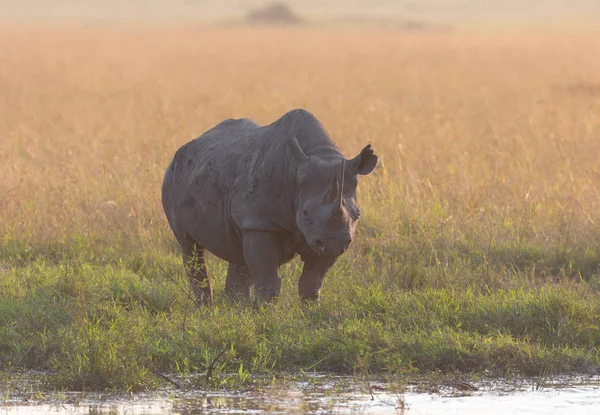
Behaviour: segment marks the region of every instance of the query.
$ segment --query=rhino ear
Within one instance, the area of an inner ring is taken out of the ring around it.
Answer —
[[[300,146],[295,136],[292,136],[292,137],[289,142],[289,147],[292,154],[296,162],[300,164],[301,163],[308,160],[308,158]]]
[[[357,174],[366,175],[370,173],[375,167],[377,163],[377,158],[370,144],[363,148],[359,155],[354,158],[348,162],[349,167]]]

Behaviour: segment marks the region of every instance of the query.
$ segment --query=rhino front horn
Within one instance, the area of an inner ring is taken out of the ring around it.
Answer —
[[[338,181],[337,189],[337,193],[334,205],[337,211],[341,211],[342,207],[343,197],[343,189],[345,173],[345,162],[346,164],[345,158],[343,161],[342,159],[341,173],[338,173],[337,177]]]

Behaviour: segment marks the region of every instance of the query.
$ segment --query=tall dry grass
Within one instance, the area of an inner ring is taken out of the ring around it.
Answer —
[[[160,183],[164,169],[177,148],[226,117],[248,117],[267,124],[295,106],[309,109],[321,119],[345,154],[351,156],[370,141],[382,159],[374,176],[362,179],[360,196],[365,209],[364,232],[380,233],[389,240],[405,235],[407,223],[428,227],[448,240],[464,240],[497,245],[518,241],[560,250],[573,243],[587,244],[595,253],[598,242],[600,163],[600,45],[595,34],[557,33],[516,34],[498,33],[411,34],[399,31],[304,29],[220,29],[163,27],[10,25],[0,32],[0,177],[0,232],[4,245],[17,242],[33,246],[81,238],[99,243],[116,235],[118,240],[158,242],[157,237],[169,238],[160,203]]]

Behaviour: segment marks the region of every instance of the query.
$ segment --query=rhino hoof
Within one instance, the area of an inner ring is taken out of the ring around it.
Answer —
[[[303,304],[312,305],[316,305],[320,303],[320,298],[319,293],[311,293],[313,294],[305,295],[301,295],[301,299]]]

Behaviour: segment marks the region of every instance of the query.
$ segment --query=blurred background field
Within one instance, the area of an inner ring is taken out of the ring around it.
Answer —
[[[61,384],[71,388],[144,387],[160,380],[150,370],[189,372],[205,370],[214,356],[226,348],[223,371],[320,370],[390,373],[445,371],[540,374],[599,370],[600,261],[600,45],[596,2],[528,2],[524,9],[515,2],[496,2],[484,10],[475,2],[357,2],[290,2],[304,25],[238,25],[259,2],[128,3],[0,2],[0,348],[0,370],[50,369],[61,375]],[[326,278],[321,308],[301,308],[295,291],[299,262],[284,266],[283,298],[276,307],[256,311],[223,300],[224,266],[212,256],[217,302],[213,314],[190,309],[179,253],[160,206],[161,176],[177,148],[225,118],[249,117],[265,125],[296,106],[310,110],[321,120],[348,158],[370,141],[381,158],[378,168],[358,185],[362,212],[357,240]]]
[[[327,1],[311,0],[289,0],[284,3],[308,21],[315,23],[330,23],[344,21],[379,21],[396,22],[404,20],[419,21],[433,21],[477,25],[499,24],[504,25],[532,25],[554,23],[566,24],[597,23],[600,12],[600,7],[596,0],[533,0],[525,2],[514,0],[492,0],[488,1],[466,0],[331,0]],[[190,20],[208,23],[238,22],[244,20],[249,12],[274,2],[255,0],[178,0],[174,1],[158,0],[137,1],[127,0],[0,0],[0,11],[4,17],[16,19],[43,18],[89,19],[112,20],[119,19]]]

